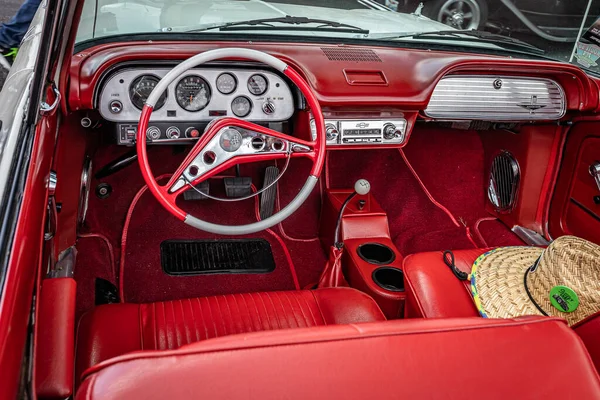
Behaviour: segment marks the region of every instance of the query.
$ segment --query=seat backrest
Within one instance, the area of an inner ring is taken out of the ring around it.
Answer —
[[[581,340],[561,319],[530,317],[516,320],[491,320],[480,318],[454,319],[406,320],[255,333],[208,340],[170,351],[139,352],[109,360],[88,370],[84,381],[77,394],[77,399],[113,398],[176,399],[199,398],[222,399],[242,398],[247,399],[282,398],[291,399],[324,398],[362,399],[421,398],[501,399],[512,398],[600,398],[600,379]]]

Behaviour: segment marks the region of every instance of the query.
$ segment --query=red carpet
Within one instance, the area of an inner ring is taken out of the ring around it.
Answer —
[[[288,261],[281,242],[266,231],[247,237],[264,238],[271,244],[276,263],[276,270],[267,274],[239,274],[181,277],[167,275],[162,270],[160,262],[160,242],[169,239],[194,239],[217,238],[217,236],[199,231],[180,222],[165,211],[149,193],[144,193],[133,213],[126,247],[124,277],[125,300],[129,302],[144,302],[232,293],[272,290],[294,290],[295,286]],[[85,232],[104,233],[114,246],[117,265],[119,265],[121,235],[126,214],[130,204],[137,192],[144,184],[136,163],[102,181],[112,186],[112,195],[103,201],[92,194]],[[317,280],[325,264],[326,257],[318,241],[308,240],[317,236],[320,200],[318,187],[303,207],[294,216],[298,222],[294,227],[287,221],[285,225],[286,233],[292,240],[280,236],[295,264],[300,288]],[[78,314],[93,307],[94,297],[93,291],[95,278],[100,277],[116,282],[109,276],[110,264],[105,244],[97,239],[79,239],[78,244],[79,253],[76,271],[78,286]],[[256,222],[254,199],[232,203],[222,203],[211,200],[194,202],[181,202],[181,207],[197,216],[213,222],[225,224]],[[305,177],[299,178],[300,174],[308,173],[307,165],[300,160],[293,160],[288,171],[280,182],[282,204],[286,204],[304,183]],[[155,176],[174,171],[184,155],[166,147],[153,147],[150,154]],[[94,159],[95,171],[129,149],[113,146],[100,148]],[[253,176],[254,182],[262,182],[259,173],[264,166],[242,166],[242,174]],[[222,181],[216,180],[211,182],[211,191],[222,194]],[[279,235],[279,230],[276,226],[272,231]],[[93,187],[101,182],[93,180]]]
[[[404,255],[423,251],[474,248],[474,244],[467,234],[466,225],[471,230],[477,245],[487,246],[521,244],[520,240],[497,220],[480,222],[478,231],[473,229],[476,221],[487,216],[484,210],[485,202],[483,152],[478,133],[468,131],[449,131],[419,127],[413,134],[405,152],[407,159],[430,194],[447,212],[433,203],[408,167],[398,150],[350,151],[329,151],[328,178],[331,188],[351,188],[357,179],[364,178],[371,182],[372,192],[388,214],[393,240]],[[169,239],[215,238],[215,236],[195,230],[180,222],[163,210],[149,193],[144,193],[133,214],[126,248],[124,278],[125,299],[130,302],[145,302],[190,297],[268,290],[292,290],[296,286],[283,246],[273,235],[263,232],[250,236],[267,240],[271,243],[277,268],[270,274],[217,275],[188,277],[167,276],[160,266],[160,242]],[[306,203],[281,226],[273,229],[282,239],[292,259],[300,288],[317,281],[327,259],[317,238],[320,213],[321,188],[317,187]],[[112,185],[112,195],[103,201],[92,194],[85,232],[104,233],[113,245],[117,267],[119,262],[121,236],[127,210],[136,193],[145,184],[136,163],[101,181]],[[101,277],[115,281],[110,275],[109,257],[104,243],[97,239],[80,239],[77,244],[79,252],[76,273],[78,285],[78,313],[93,307],[93,288],[95,277]],[[182,202],[183,208],[208,221],[226,224],[255,222],[254,204],[252,200],[233,203],[209,201]],[[304,182],[310,167],[307,160],[298,159],[292,161],[286,174],[279,183],[280,204],[285,205],[297,194]],[[173,172],[184,157],[184,149],[157,146],[150,148],[149,157],[156,176]],[[100,147],[94,157],[95,171],[130,149],[112,145]],[[242,175],[251,175],[258,188],[262,186],[262,172],[265,166],[242,165]],[[221,191],[221,181],[212,181],[213,193]],[[101,182],[93,180],[93,187]]]
[[[468,238],[464,226],[456,226],[447,214],[431,202],[404,162],[399,151],[391,148],[391,150],[377,150],[337,151],[329,152],[329,181],[332,188],[351,188],[356,180],[362,178],[369,180],[371,184],[371,191],[388,216],[393,241],[403,255],[419,252],[447,249],[458,249],[473,248],[474,246]]]

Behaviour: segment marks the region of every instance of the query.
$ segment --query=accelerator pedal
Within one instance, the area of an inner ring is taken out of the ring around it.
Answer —
[[[191,188],[183,193],[184,200],[188,201],[201,200],[209,199],[204,195],[202,193],[210,194],[210,189],[209,180],[201,182],[194,187],[199,190],[197,191]],[[200,191],[201,193],[197,192]]]
[[[277,184],[275,184],[269,188],[262,193],[260,201],[260,215],[261,221],[269,217],[273,214],[274,208],[277,192]],[[270,166],[266,168],[264,180],[263,187],[264,188],[272,184],[276,180],[279,175],[279,169],[274,166]]]
[[[195,275],[221,273],[270,273],[276,268],[270,243],[263,239],[225,239],[223,240],[168,240],[161,243],[161,261],[164,272],[171,275]]]

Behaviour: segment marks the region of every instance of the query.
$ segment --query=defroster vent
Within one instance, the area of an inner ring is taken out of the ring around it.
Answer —
[[[515,204],[517,196],[520,178],[520,168],[515,158],[508,151],[504,151],[497,155],[494,159],[491,166],[489,179],[488,196],[490,200],[498,212],[508,212],[512,210]]]
[[[340,47],[321,47],[322,50],[329,60],[334,61],[343,61],[366,62],[383,62],[374,51],[369,49],[359,49]]]

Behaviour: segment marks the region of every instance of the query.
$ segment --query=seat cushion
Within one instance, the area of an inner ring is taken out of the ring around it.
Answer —
[[[366,294],[350,288],[329,288],[310,291],[271,292],[227,295],[143,304],[113,304],[100,306],[81,317],[78,334],[76,368],[78,377],[88,368],[100,362],[129,352],[141,350],[168,350],[202,340],[229,335],[260,331],[379,321],[386,319],[375,302]]]
[[[466,317],[480,316],[472,298],[469,281],[459,281],[444,261],[442,251],[431,252],[414,254],[405,258],[403,266],[405,277],[405,284],[407,288],[407,299],[406,316],[411,317],[440,318]],[[489,249],[454,250],[455,265],[462,271],[469,273],[475,260]]]
[[[600,380],[581,341],[561,319],[532,317],[511,320],[498,320],[478,318],[458,319],[421,319],[386,321],[355,326],[343,325],[231,336],[192,344],[173,351],[154,352],[146,351],[119,357],[93,367],[77,394],[76,399],[227,399],[399,399],[524,399],[543,398],[600,399]]]

